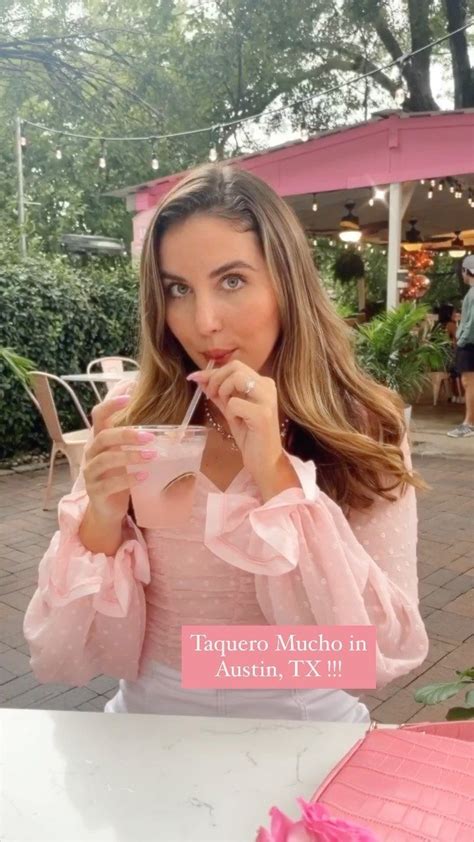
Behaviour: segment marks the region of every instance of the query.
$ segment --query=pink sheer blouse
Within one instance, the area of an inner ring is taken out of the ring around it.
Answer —
[[[428,652],[428,640],[419,611],[416,560],[417,523],[415,490],[411,487],[393,503],[378,498],[369,511],[353,511],[347,519],[338,505],[318,488],[314,463],[289,456],[301,486],[289,489],[263,504],[251,476],[243,469],[223,493],[202,474],[198,478],[195,505],[190,523],[183,529],[140,530],[128,516],[124,522],[124,540],[114,557],[89,552],[77,536],[88,501],[82,476],[59,504],[59,526],[40,564],[38,587],[27,610],[23,630],[30,647],[32,668],[40,681],[82,685],[100,673],[134,681],[148,659],[180,669],[180,632],[182,624],[375,624],[377,631],[377,682],[379,687],[421,665]],[[406,441],[404,447],[407,466],[411,467]]]

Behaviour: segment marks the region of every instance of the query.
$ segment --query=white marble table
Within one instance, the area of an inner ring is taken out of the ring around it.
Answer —
[[[0,709],[0,839],[4,842],[138,842],[254,842],[257,826],[267,823],[267,810],[274,804],[295,818],[300,814],[294,798],[298,796],[310,798],[319,782],[368,727],[363,724],[317,723],[286,721],[64,712]]]

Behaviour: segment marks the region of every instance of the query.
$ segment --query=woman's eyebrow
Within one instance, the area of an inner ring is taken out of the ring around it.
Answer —
[[[224,264],[211,271],[210,277],[213,278],[231,270],[238,269],[247,269],[253,271],[257,271],[254,267],[244,261],[236,260]],[[163,269],[161,273],[164,280],[171,280],[175,282],[188,284],[188,282],[185,277],[169,272]]]
[[[255,267],[252,266],[244,261],[240,260],[235,260],[224,264],[214,270],[210,273],[210,277],[214,277],[234,269],[248,269],[252,271],[256,271]]]
[[[165,280],[171,280],[180,283],[187,283],[186,279],[183,277],[163,270],[161,271],[162,279]]]

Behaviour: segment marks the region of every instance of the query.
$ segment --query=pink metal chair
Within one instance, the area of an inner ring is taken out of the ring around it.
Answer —
[[[63,453],[68,460],[72,484],[78,476],[81,463],[84,447],[88,439],[91,425],[73,389],[64,381],[60,378],[47,372],[33,371],[30,375],[34,395],[27,389],[31,398],[40,412],[52,442],[48,479],[44,497],[43,509],[47,509],[51,491],[55,461],[58,454]],[[51,387],[51,383],[58,384],[68,392],[85,427],[74,431],[63,433]]]
[[[139,369],[139,365],[134,359],[121,356],[104,356],[90,361],[86,368],[87,374],[93,373],[94,369],[98,369],[105,374],[109,373],[120,373],[124,371],[126,366]],[[91,385],[99,401],[103,399],[96,385],[91,381]],[[107,393],[117,382],[113,380],[111,381],[106,381],[106,385]]]

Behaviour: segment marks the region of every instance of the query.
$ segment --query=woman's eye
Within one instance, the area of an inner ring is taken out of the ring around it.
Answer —
[[[241,277],[237,276],[229,276],[224,279],[223,283],[227,285],[227,289],[234,290],[239,289],[246,283]]]
[[[179,283],[175,283],[169,285],[166,290],[169,296],[173,298],[180,298],[185,296],[189,288],[185,284]]]

